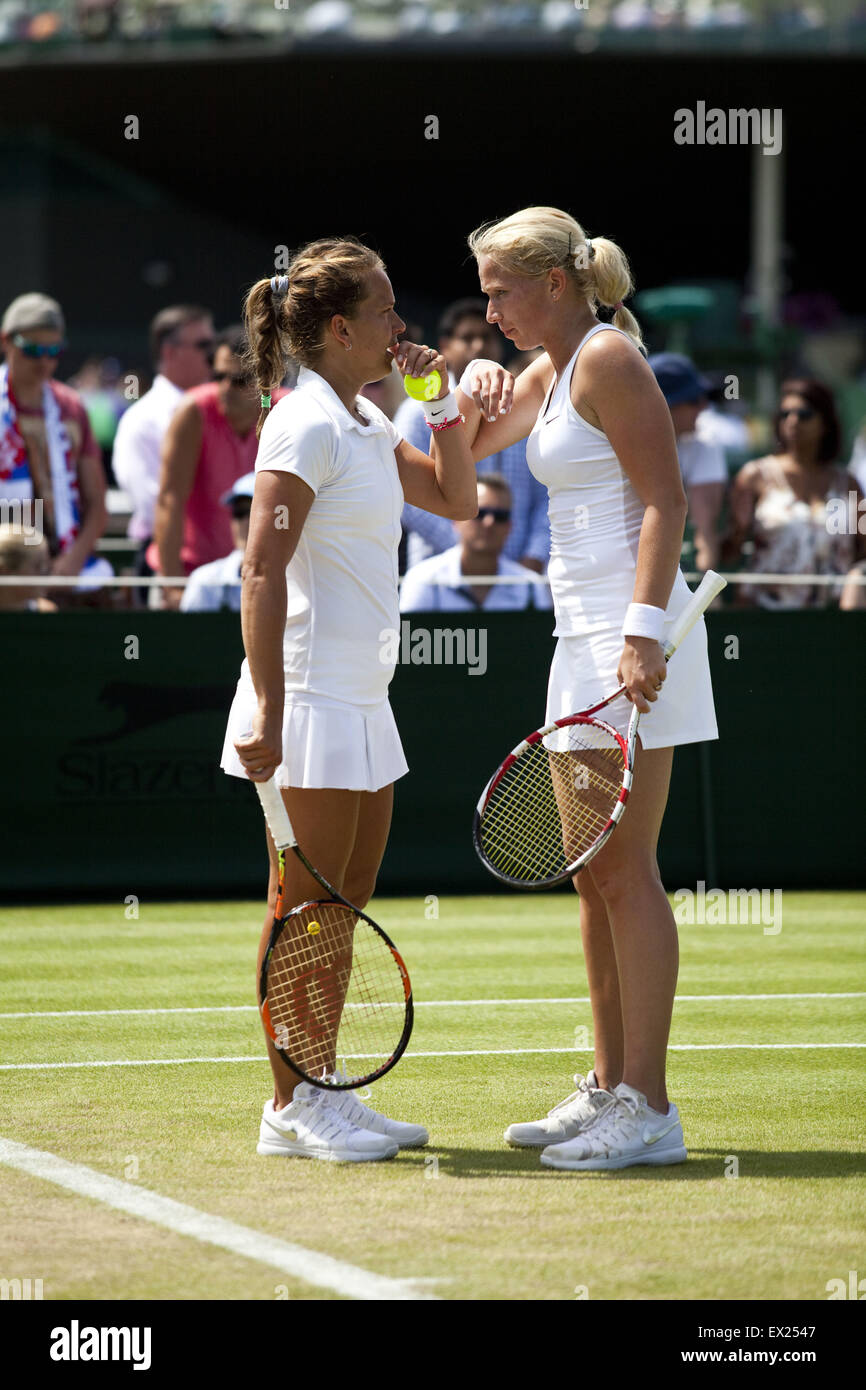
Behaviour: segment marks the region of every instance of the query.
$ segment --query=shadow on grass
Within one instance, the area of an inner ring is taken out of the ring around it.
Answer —
[[[458,1178],[554,1178],[573,1175],[605,1179],[666,1181],[722,1180],[735,1177],[732,1159],[737,1159],[736,1173],[737,1179],[762,1178],[828,1179],[852,1177],[866,1173],[866,1153],[817,1150],[783,1151],[763,1151],[736,1149],[691,1149],[687,1162],[665,1166],[638,1165],[626,1169],[595,1172],[580,1170],[570,1172],[543,1167],[540,1163],[540,1150],[480,1149],[441,1149],[432,1145],[426,1150],[415,1152],[419,1164],[435,1156],[440,1174]]]

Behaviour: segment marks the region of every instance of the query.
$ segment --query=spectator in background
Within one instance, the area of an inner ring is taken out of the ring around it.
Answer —
[[[251,507],[255,481],[255,471],[251,471],[238,480],[228,492],[221,497],[221,504],[230,509],[231,531],[234,547],[230,554],[195,569],[190,576],[180,603],[181,611],[214,611],[225,609],[240,611],[241,586],[241,567],[248,536]]]
[[[400,611],[435,611],[512,610],[532,607],[551,609],[552,603],[549,587],[532,580],[533,572],[504,555],[512,518],[511,491],[504,477],[494,471],[478,479],[478,514],[470,520],[453,523],[459,538],[456,545],[413,566],[403,578],[400,595]],[[472,584],[473,576],[513,575],[515,583],[499,585]]]
[[[698,418],[706,406],[709,384],[687,357],[672,353],[658,353],[648,359],[668,405],[674,427],[680,468],[688,503],[688,516],[694,539],[696,570],[704,571],[717,565],[719,551],[719,523],[728,477],[723,450],[698,438],[695,432]]]
[[[747,422],[725,395],[727,377],[703,377],[706,390],[706,405],[697,417],[695,433],[701,442],[718,447],[725,451],[740,452],[749,448],[752,440]]]
[[[68,384],[78,392],[86,409],[92,430],[102,452],[103,464],[107,479],[111,480],[111,457],[119,421],[130,403],[124,396],[120,388],[121,365],[117,357],[95,358],[86,360]]]
[[[221,502],[222,496],[244,475],[253,469],[258,445],[256,426],[260,412],[260,397],[246,359],[246,342],[241,325],[226,329],[216,340],[213,380],[188,392],[173,416],[165,437],[161,478],[155,517],[155,532],[159,572],[171,578],[226,556],[233,544],[229,514]],[[178,608],[184,590],[172,587],[165,589],[165,606]],[[271,393],[273,404],[287,392],[281,389]]]
[[[856,479],[862,491],[866,492],[866,420],[863,420],[855,437],[852,449],[851,458],[848,465],[848,470]]]
[[[532,476],[526,462],[526,442],[522,440],[476,464],[479,476],[494,471],[504,476],[511,490],[513,521],[504,551],[505,556],[538,573],[546,571],[550,549],[547,489]],[[467,366],[477,357],[501,362],[504,354],[504,339],[498,329],[486,321],[486,302],[479,297],[453,302],[444,312],[438,325],[438,346],[448,365],[450,382],[453,390]],[[407,562],[410,568],[431,554],[438,554],[454,546],[456,530],[450,521],[407,505],[403,513],[403,526],[408,533]],[[430,450],[430,430],[426,423],[422,405],[408,398],[395,413],[394,424],[404,438],[426,453]]]
[[[161,310],[151,322],[149,333],[151,357],[157,371],[150,389],[125,411],[118,424],[112,458],[112,468],[118,484],[130,498],[132,513],[128,528],[129,537],[141,543],[140,573],[153,573],[152,556],[146,561],[146,552],[154,533],[154,516],[160,481],[162,444],[170,421],[186,391],[210,380],[215,343],[214,328],[210,311],[198,305],[176,305]]]
[[[777,452],[745,464],[734,477],[730,499],[731,526],[728,546],[736,558],[746,543],[752,543],[745,568],[751,573],[845,575],[855,562],[866,557],[866,536],[860,536],[856,522],[863,496],[855,477],[835,462],[840,451],[841,433],[833,395],[824,385],[810,378],[783,382],[780,404],[775,420]],[[739,601],[773,609],[826,606],[838,600],[841,585],[749,585]]]
[[[105,479],[101,457],[80,397],[69,387],[52,379],[65,345],[65,320],[60,304],[41,293],[27,293],[16,298],[5,310],[0,337],[6,360],[0,369],[0,502],[20,505],[25,526],[29,521],[45,534],[51,558],[51,568],[54,575],[81,576],[79,590],[99,588],[99,580],[113,574],[110,564],[92,553],[106,526]]]
[[[853,566],[846,577],[839,604],[840,609],[846,611],[852,611],[866,608],[866,559]]]
[[[0,576],[33,577],[47,575],[50,569],[50,555],[46,539],[38,530],[14,523],[2,523],[0,527]],[[58,612],[57,604],[45,598],[43,589],[38,585],[22,585],[0,585],[0,611],[21,611]]]

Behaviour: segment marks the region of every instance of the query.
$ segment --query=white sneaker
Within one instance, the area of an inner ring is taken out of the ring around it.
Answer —
[[[545,1119],[533,1123],[513,1124],[505,1131],[504,1140],[512,1147],[541,1147],[559,1144],[574,1137],[603,1110],[612,1103],[612,1092],[599,1088],[595,1072],[591,1070],[585,1079],[580,1075],[575,1075],[576,1090],[553,1108]]]
[[[622,1082],[612,1093],[612,1103],[599,1113],[598,1117],[574,1138],[545,1148],[541,1155],[541,1164],[552,1168],[568,1170],[613,1170],[635,1165],[667,1165],[685,1161],[687,1157],[682,1128],[676,1106],[670,1104],[667,1115],[662,1116],[648,1107],[645,1096]]]
[[[353,1090],[344,1090],[337,1092],[329,1092],[329,1100],[332,1107],[338,1110],[347,1120],[368,1131],[387,1136],[397,1142],[399,1148],[421,1148],[429,1142],[429,1133],[424,1127],[390,1119],[364,1104]],[[334,1079],[345,1080],[341,1072],[334,1072]]]
[[[306,1082],[296,1086],[292,1102],[279,1111],[275,1110],[272,1098],[265,1104],[257,1150],[259,1154],[309,1157],[340,1162],[359,1162],[393,1158],[398,1152],[398,1143],[385,1135],[372,1133],[351,1122],[332,1103],[329,1093]]]

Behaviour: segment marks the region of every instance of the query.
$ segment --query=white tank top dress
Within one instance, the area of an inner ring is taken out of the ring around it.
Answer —
[[[548,573],[554,604],[557,645],[550,673],[545,721],[564,717],[598,702],[617,688],[617,666],[623,649],[622,624],[633,593],[644,506],[622,468],[606,435],[579,416],[571,400],[571,382],[578,355],[587,341],[598,332],[621,332],[611,325],[598,324],[587,333],[546,398],[526,445],[529,470],[548,488],[551,544]],[[672,658],[664,686],[650,712],[641,717],[639,736],[644,749],[673,746],[718,738],[708,658],[705,624],[701,619]],[[666,626],[670,626],[690,599],[690,589],[678,569],[666,613]],[[623,698],[607,708],[602,717],[626,734],[632,705]]]

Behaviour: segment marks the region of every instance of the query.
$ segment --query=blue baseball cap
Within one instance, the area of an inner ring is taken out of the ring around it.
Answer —
[[[672,353],[660,353],[650,356],[648,360],[669,407],[688,402],[695,402],[705,397],[712,388],[712,383],[698,371],[693,362],[683,355]]]
[[[230,490],[221,496],[220,501],[223,505],[229,506],[237,498],[253,498],[256,473],[252,471],[238,479]]]

